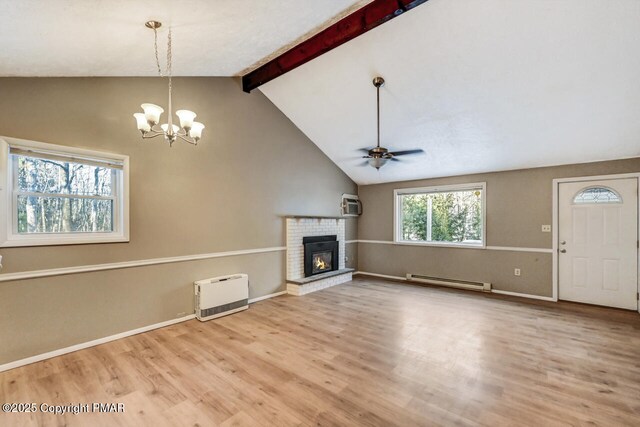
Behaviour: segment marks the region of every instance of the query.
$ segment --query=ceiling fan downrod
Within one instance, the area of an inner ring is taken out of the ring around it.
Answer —
[[[379,149],[380,145],[380,87],[384,86],[385,81],[382,77],[378,76],[373,79],[373,84],[376,88],[377,92],[377,146]]]

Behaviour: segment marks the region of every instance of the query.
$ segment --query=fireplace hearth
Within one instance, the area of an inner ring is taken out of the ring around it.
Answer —
[[[338,270],[339,252],[338,247],[337,235],[326,235],[324,236],[313,236],[303,237],[304,253],[304,272],[306,277],[331,271]]]

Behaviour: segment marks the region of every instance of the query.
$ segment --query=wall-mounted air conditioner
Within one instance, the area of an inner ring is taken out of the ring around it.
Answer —
[[[195,310],[196,318],[201,321],[205,321],[244,310],[248,308],[248,274],[236,274],[231,275],[202,280],[194,282],[195,290]]]
[[[343,194],[342,199],[341,207],[343,216],[355,217],[362,214],[362,205],[357,195]]]

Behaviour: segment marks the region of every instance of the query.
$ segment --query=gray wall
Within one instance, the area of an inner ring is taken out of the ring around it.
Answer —
[[[360,240],[393,241],[393,189],[449,184],[487,182],[486,201],[486,245],[492,246],[539,248],[552,248],[552,233],[541,233],[541,224],[552,224],[552,179],[558,178],[614,174],[640,171],[640,158],[623,160],[531,169],[363,186],[359,186],[359,195],[363,204],[363,214],[358,221],[358,235]],[[502,251],[484,249],[431,247],[364,243],[358,243],[358,271],[404,277],[407,272],[463,280],[491,282],[495,289],[543,296],[552,296],[552,255],[545,253]],[[522,276],[516,277],[513,273],[515,267],[521,268]]]
[[[131,165],[130,213],[130,243],[0,249],[4,266],[2,274],[56,268],[205,253],[284,246],[284,215],[338,215],[341,193],[354,193],[357,186],[258,91],[246,95],[232,78],[174,78],[174,107],[192,109],[206,126],[202,142],[196,147],[178,142],[171,148],[159,138],[142,142],[132,116],[144,101],[167,106],[167,82],[157,78],[0,78],[0,135],[130,155]],[[221,274],[249,272],[251,299],[284,289],[285,252],[268,253],[0,283],[0,364],[193,313],[192,281]],[[355,220],[347,221],[347,239],[357,239]],[[352,243],[347,250],[350,265],[356,265],[357,247]]]

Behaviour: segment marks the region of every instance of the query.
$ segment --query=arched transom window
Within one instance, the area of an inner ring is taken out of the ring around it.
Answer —
[[[599,186],[592,187],[588,187],[577,193],[573,200],[574,204],[591,204],[614,203],[622,203],[622,199],[619,194],[610,188]]]

